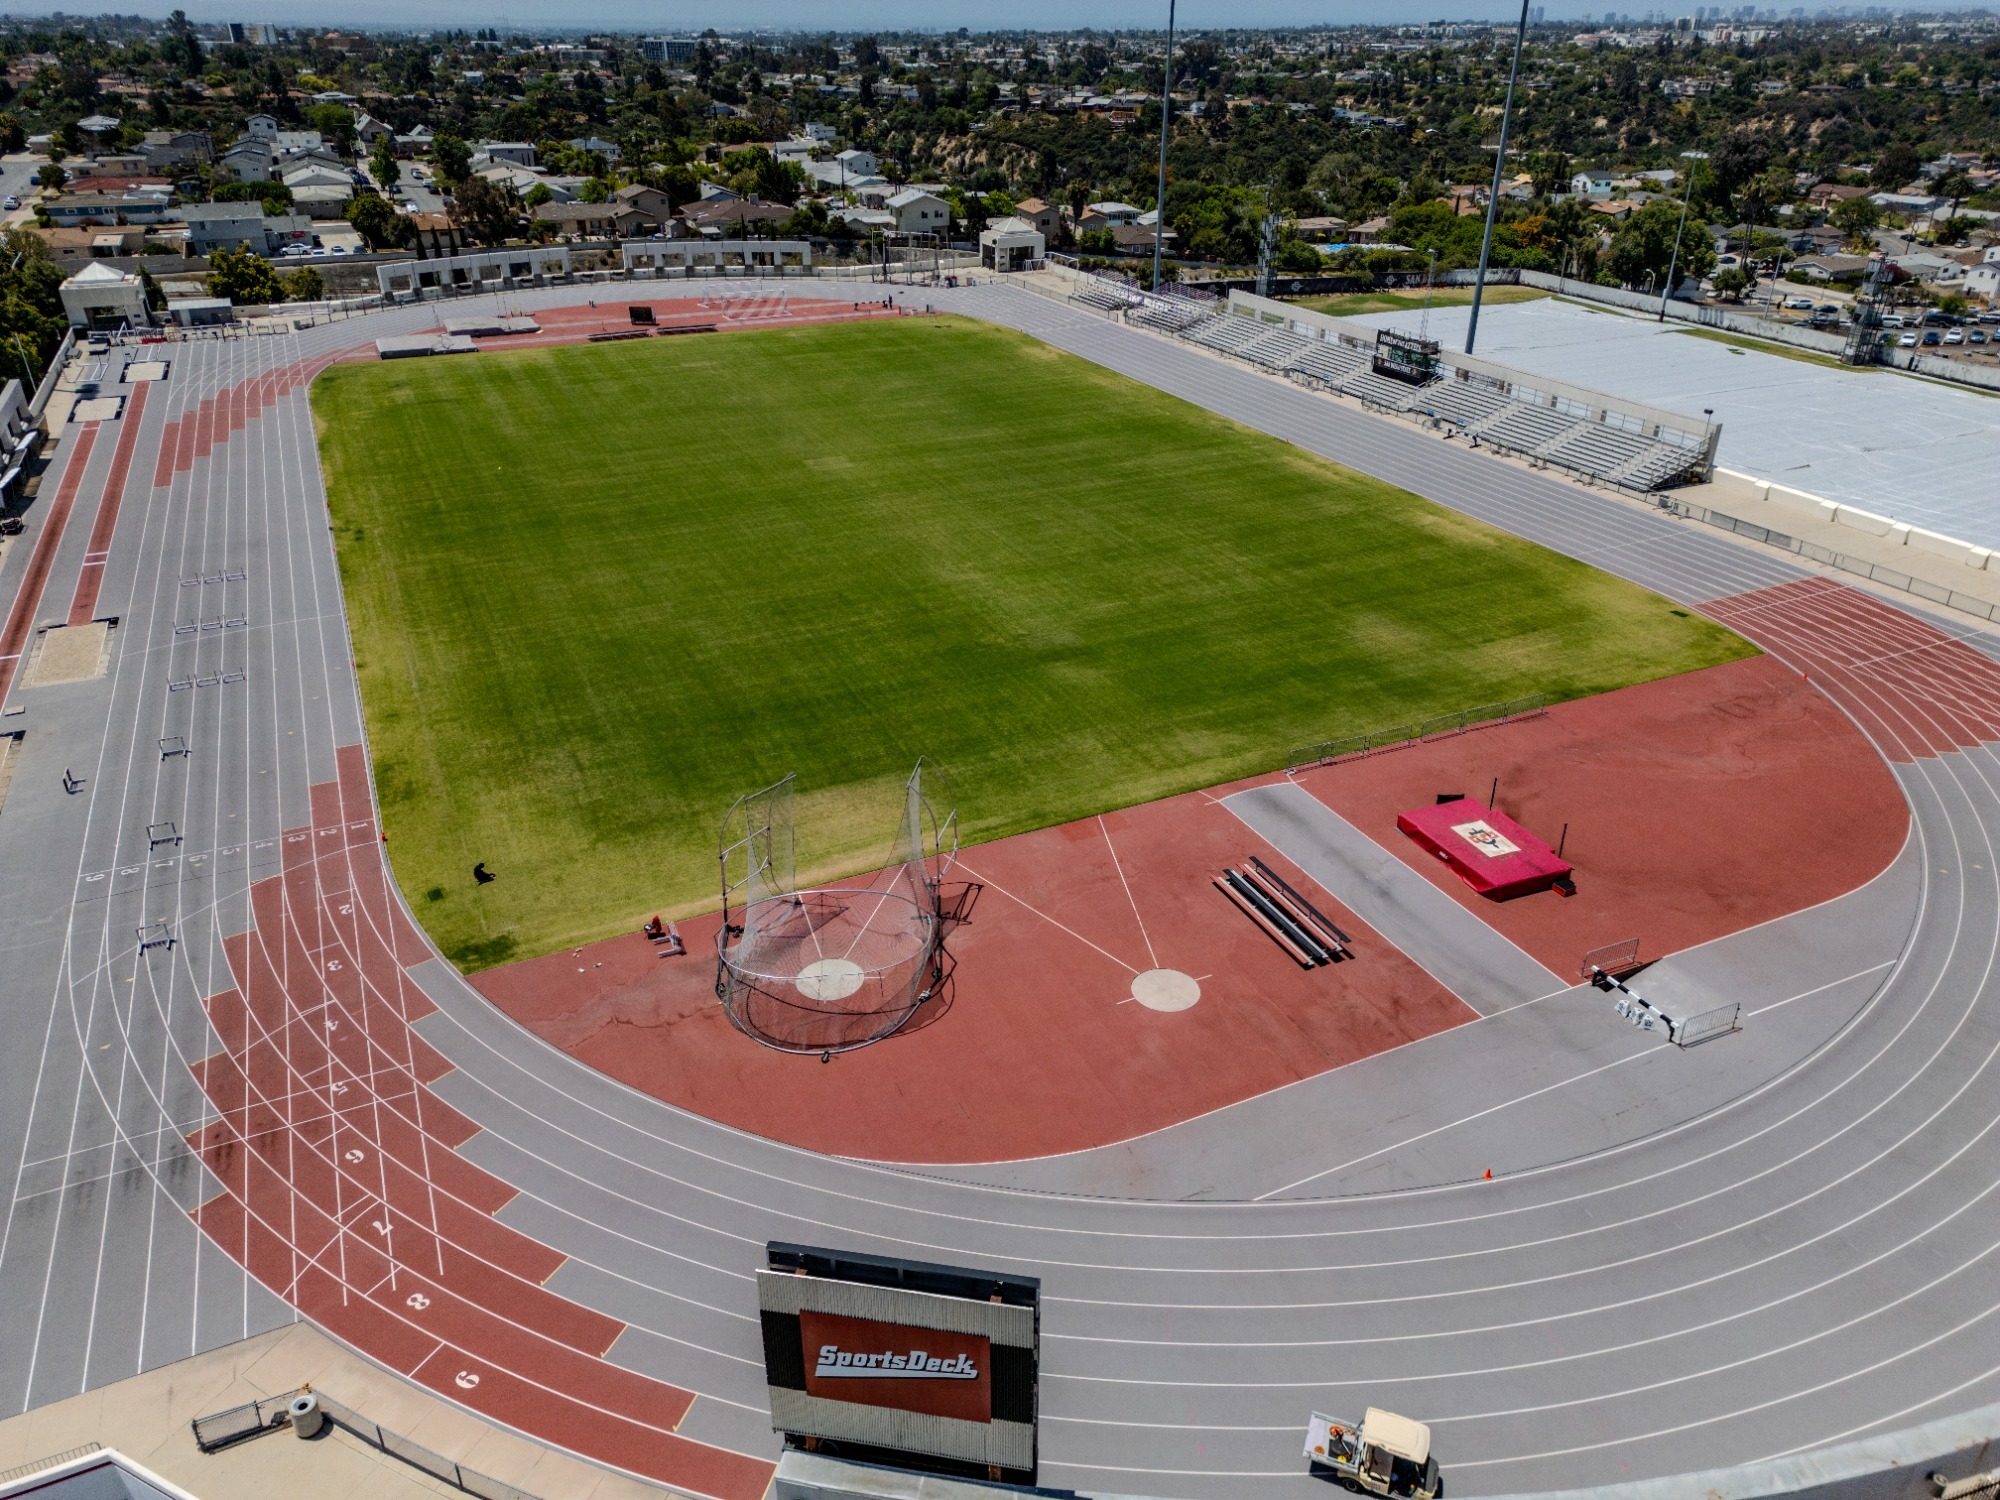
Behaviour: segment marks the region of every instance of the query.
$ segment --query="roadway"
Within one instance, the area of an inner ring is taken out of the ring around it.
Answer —
[[[563,1258],[547,1290],[622,1329],[604,1362],[690,1396],[677,1437],[768,1459],[750,1274],[768,1237],[1025,1271],[1044,1278],[1043,1482],[1169,1496],[1317,1495],[1297,1456],[1305,1412],[1385,1405],[1430,1420],[1455,1495],[1576,1487],[1754,1461],[1905,1427],[2000,1399],[1991,1321],[2000,1304],[2000,1115],[1990,1081],[2000,1054],[2000,773],[1996,642],[1898,610],[1732,541],[1059,304],[995,285],[903,296],[990,318],[1706,610],[1809,673],[1891,759],[1914,813],[1904,857],[1863,891],[1684,958],[1679,983],[1752,1002],[1744,1032],[1683,1054],[1615,1022],[1601,997],[1573,989],[1094,1158],[946,1171],[827,1159],[732,1131],[628,1092],[519,1030],[438,959],[367,970],[395,1005],[354,998],[337,976],[361,935],[279,944],[274,923],[337,930],[380,860],[365,790],[340,775],[362,725],[303,377],[328,354],[379,335],[436,325],[439,308],[400,310],[287,335],[169,346],[174,368],[136,417],[138,462],[112,487],[115,424],[89,446],[69,427],[43,492],[73,481],[78,507],[53,555],[47,597],[70,599],[106,489],[123,499],[96,612],[120,620],[104,680],[11,692],[1,724],[26,731],[0,823],[10,1048],[0,1055],[0,1152],[17,1166],[0,1248],[0,1399],[23,1410],[294,1318],[303,1271],[261,1282],[189,1220],[230,1206],[220,1155],[184,1141],[232,1123],[195,1081],[232,1047],[202,1002],[230,989],[241,939],[288,957],[264,983],[292,1018],[297,1098],[325,1087],[336,1062],[387,1117],[413,1094],[468,1123],[466,1133],[417,1129],[443,1183],[453,1156],[508,1190],[498,1224]],[[324,1017],[416,1058],[415,1036],[444,1060],[385,1081],[312,1037]],[[47,522],[40,508],[0,565],[0,598],[14,594]],[[509,1355],[437,1336],[500,1387]],[[285,841],[358,827],[299,865]],[[169,921],[176,947],[139,952],[139,925]],[[527,310],[588,295],[557,288],[508,297]],[[391,1192],[344,1202],[354,1235]],[[377,1287],[335,1277],[337,1302],[369,1303]],[[328,1099],[339,1128],[393,1136]],[[163,760],[159,739],[179,733],[193,754]],[[147,829],[166,820],[181,843],[154,848]],[[389,889],[377,920],[408,921]]]

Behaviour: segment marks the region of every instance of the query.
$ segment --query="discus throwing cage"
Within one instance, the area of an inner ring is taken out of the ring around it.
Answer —
[[[920,759],[903,788],[899,822],[889,859],[876,877],[803,892],[794,888],[793,776],[737,800],[725,818],[718,845],[723,904],[715,993],[734,1026],[761,1044],[784,1052],[829,1054],[867,1045],[897,1031],[935,992],[943,976],[941,885],[957,855],[957,820],[948,782],[940,770]]]

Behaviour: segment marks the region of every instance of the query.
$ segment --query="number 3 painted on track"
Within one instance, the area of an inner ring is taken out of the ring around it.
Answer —
[[[455,1378],[455,1384],[462,1389],[470,1390],[476,1387],[481,1382],[478,1374],[471,1372],[460,1372]]]

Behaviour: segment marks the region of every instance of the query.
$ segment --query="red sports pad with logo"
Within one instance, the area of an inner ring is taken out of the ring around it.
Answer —
[[[807,1310],[800,1313],[807,1393],[814,1397],[983,1423],[991,1421],[990,1345],[986,1336],[940,1331]]]

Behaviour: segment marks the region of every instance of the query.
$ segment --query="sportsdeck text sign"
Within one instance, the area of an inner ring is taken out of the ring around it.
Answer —
[[[810,1396],[981,1423],[991,1421],[990,1343],[986,1336],[941,1331],[806,1310],[799,1313],[805,1364],[805,1387]]]

